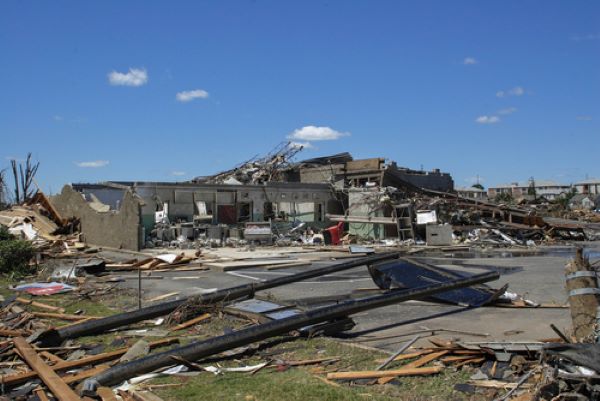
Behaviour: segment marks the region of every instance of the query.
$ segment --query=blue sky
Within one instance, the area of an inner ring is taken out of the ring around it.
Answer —
[[[306,158],[348,150],[357,158],[383,156],[410,168],[439,168],[452,174],[458,187],[467,185],[479,174],[485,186],[532,177],[567,182],[599,176],[600,122],[600,3],[595,1],[320,1],[256,1],[217,2],[99,1],[0,1],[0,130],[2,137],[0,166],[7,166],[10,157],[23,158],[29,150],[41,163],[38,180],[45,190],[57,192],[64,183],[109,180],[182,180],[223,170],[251,157],[266,152],[289,137],[313,145],[298,156]]]

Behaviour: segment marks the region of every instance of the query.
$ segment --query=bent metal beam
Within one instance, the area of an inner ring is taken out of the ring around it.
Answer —
[[[65,340],[100,333],[144,320],[156,318],[170,313],[183,304],[189,301],[207,305],[225,301],[232,301],[253,296],[255,292],[341,271],[364,265],[368,265],[387,260],[398,258],[399,252],[388,252],[359,258],[325,267],[261,282],[251,283],[229,288],[223,289],[211,294],[195,296],[163,303],[139,309],[134,311],[117,314],[103,318],[88,321],[62,328],[51,329],[41,334],[36,340],[42,345],[47,346],[60,344]]]
[[[191,361],[195,361],[228,350],[289,332],[307,326],[344,317],[353,314],[409,300],[420,299],[434,294],[498,279],[500,275],[496,272],[489,272],[472,276],[405,290],[395,290],[385,294],[361,299],[348,301],[340,304],[318,308],[285,318],[209,339],[141,358],[131,362],[115,366],[85,381],[82,390],[86,395],[94,394],[97,387],[117,384],[129,378],[164,367],[176,364],[174,357],[178,357]]]

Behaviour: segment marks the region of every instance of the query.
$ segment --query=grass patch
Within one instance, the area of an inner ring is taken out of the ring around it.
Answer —
[[[312,339],[301,339],[276,345],[265,350],[262,356],[254,356],[241,360],[218,361],[220,366],[230,366],[253,365],[270,359],[297,360],[332,357],[341,357],[340,361],[332,365],[323,366],[319,365],[289,368],[283,371],[272,368],[266,368],[253,375],[246,373],[226,373],[216,376],[211,373],[205,372],[193,377],[165,377],[151,381],[150,384],[181,384],[173,387],[154,388],[155,392],[166,401],[201,401],[219,400],[267,401],[346,400],[350,401],[359,400],[484,400],[488,398],[483,395],[467,395],[453,390],[454,384],[466,382],[471,372],[465,371],[456,371],[448,367],[440,375],[425,377],[409,377],[397,379],[397,384],[377,385],[364,385],[346,382],[336,382],[332,384],[322,380],[328,371],[339,370],[371,370],[377,366],[376,360],[383,358],[384,354],[377,351],[352,347],[327,338],[316,338]],[[201,363],[204,367],[210,363]]]

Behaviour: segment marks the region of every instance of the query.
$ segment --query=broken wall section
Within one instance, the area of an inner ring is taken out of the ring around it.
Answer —
[[[61,194],[51,197],[51,202],[61,215],[65,217],[74,217],[80,220],[81,231],[85,242],[92,245],[132,250],[136,251],[141,249],[143,242],[143,237],[141,219],[141,203],[130,190],[124,191],[119,210],[97,211],[87,202],[82,194],[76,191],[69,185],[64,185]]]

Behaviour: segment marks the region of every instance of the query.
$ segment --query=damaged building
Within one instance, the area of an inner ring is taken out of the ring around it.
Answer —
[[[405,239],[413,238],[410,218],[414,217],[408,209],[402,210],[388,205],[382,207],[381,202],[389,192],[388,188],[423,188],[444,192],[451,192],[455,186],[450,175],[436,170],[427,172],[398,167],[396,163],[380,158],[356,160],[348,153],[309,159],[294,163],[289,161],[300,149],[286,145],[277,148],[266,156],[248,161],[232,169],[205,177],[197,177],[187,182],[128,182],[118,181],[72,184],[52,199],[62,214],[79,218],[85,240],[96,245],[137,250],[147,246],[165,246],[201,239],[224,242],[227,238],[238,240],[246,237],[271,243],[271,239],[302,227],[310,232],[317,232],[343,221],[339,216],[363,216],[386,218],[384,223],[365,226],[363,221],[350,222],[350,233],[364,238],[383,239],[389,236]],[[394,197],[402,197],[406,194],[398,189]],[[397,224],[397,217],[402,217],[403,224]],[[252,232],[264,234],[252,236]]]

